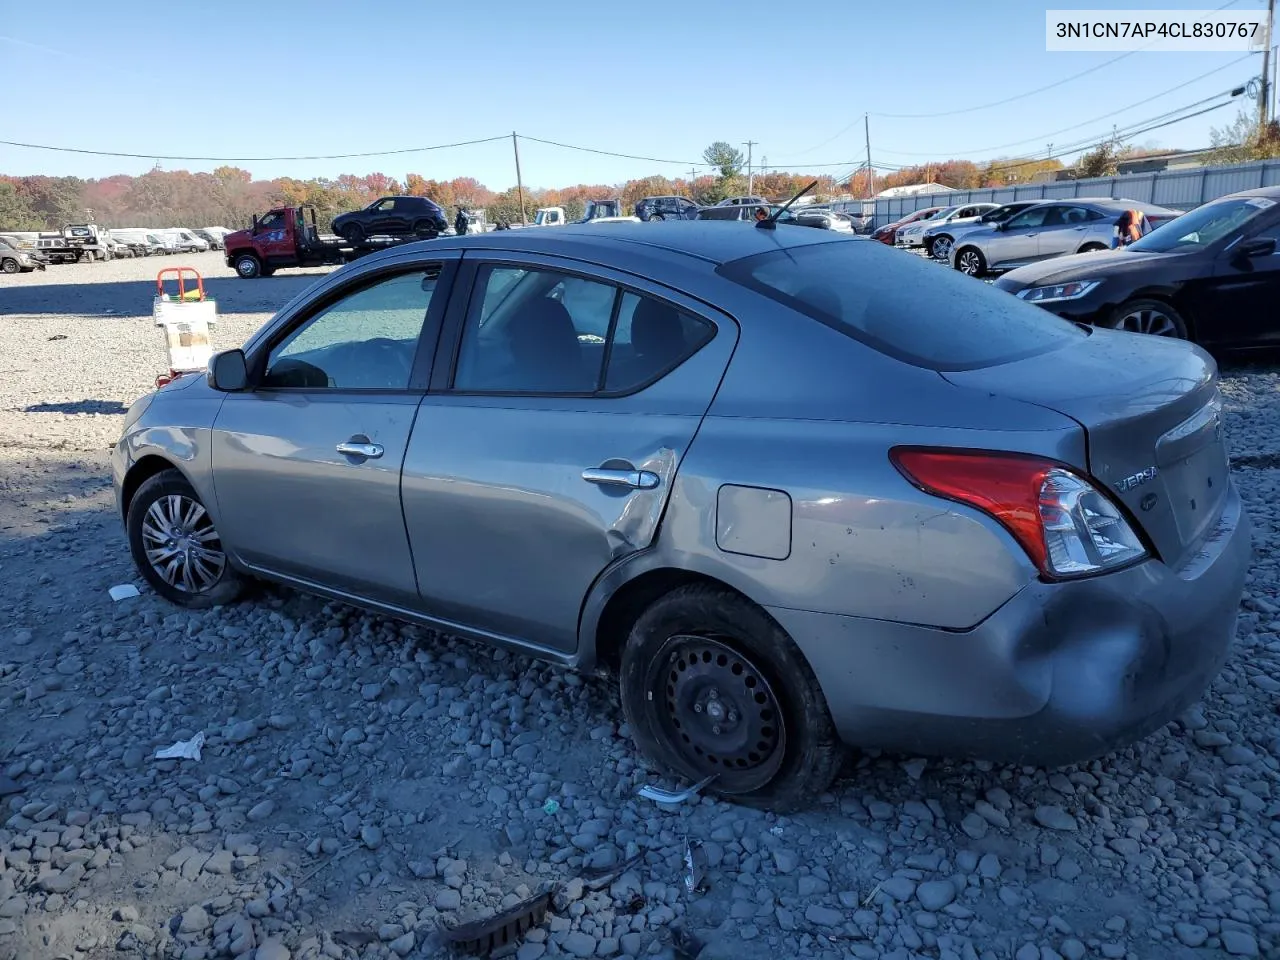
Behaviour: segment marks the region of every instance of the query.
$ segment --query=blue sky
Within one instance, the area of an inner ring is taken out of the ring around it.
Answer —
[[[0,19],[0,63],[7,78],[26,78],[29,97],[6,97],[0,136],[7,140],[133,153],[242,157],[355,153],[478,139],[517,131],[528,136],[682,162],[667,164],[606,157],[521,141],[521,165],[526,186],[613,182],[654,173],[678,176],[712,140],[758,141],[753,153],[775,167],[844,172],[864,158],[862,114],[870,112],[873,161],[900,164],[950,157],[973,159],[1039,153],[1164,114],[1243,83],[1262,68],[1258,54],[1232,66],[1239,53],[1140,53],[1089,75],[1003,106],[955,113],[1042,87],[1102,63],[1117,54],[1045,52],[1045,9],[1107,7],[1103,2],[995,0],[954,3],[875,3],[816,0],[794,7],[768,0],[710,4],[649,0],[642,4],[547,0],[537,3],[382,0],[255,3],[250,7],[130,0],[69,6],[11,1],[21,14]],[[470,175],[496,190],[515,183],[510,140],[455,149],[363,159],[240,163],[260,178],[379,172],[402,179],[410,171],[439,179]],[[0,173],[94,176],[145,172],[154,161],[48,152],[0,145]],[[1235,119],[1233,106],[1135,138],[1162,147],[1206,146],[1210,129]],[[1124,0],[1124,9],[1214,9],[1226,0]],[[165,160],[163,168],[212,169],[214,162]],[[1230,9],[1260,11],[1264,0],[1238,0]],[[883,115],[952,113],[929,119]],[[1171,92],[1178,85],[1220,67],[1216,73]],[[1112,117],[1096,118],[1151,98]]]

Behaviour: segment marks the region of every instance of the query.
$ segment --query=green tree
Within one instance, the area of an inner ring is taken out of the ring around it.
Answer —
[[[1115,176],[1118,171],[1118,161],[1123,158],[1123,149],[1116,141],[1109,141],[1099,145],[1093,150],[1084,154],[1080,159],[1077,165],[1078,177],[1084,179]]]
[[[709,165],[718,169],[720,178],[724,180],[735,176],[740,173],[744,165],[744,158],[741,152],[725,141],[716,141],[707,147],[703,153],[703,159]]]

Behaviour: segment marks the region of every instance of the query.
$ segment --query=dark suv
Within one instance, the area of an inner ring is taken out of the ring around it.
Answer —
[[[349,242],[359,243],[369,236],[382,235],[404,235],[415,234],[424,238],[433,238],[446,230],[449,224],[442,208],[427,198],[412,196],[392,196],[378,199],[363,209],[339,215],[333,221],[333,230]]]
[[[657,196],[644,198],[636,204],[635,215],[645,222],[677,219],[696,220],[699,207],[687,198],[676,196]]]

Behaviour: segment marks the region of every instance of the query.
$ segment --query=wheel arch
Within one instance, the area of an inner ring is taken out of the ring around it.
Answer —
[[[1186,325],[1189,339],[1193,342],[1199,342],[1198,323],[1195,313],[1186,303],[1186,298],[1179,295],[1179,289],[1162,285],[1154,287],[1136,290],[1115,305],[1117,311],[1134,301],[1153,300],[1164,304],[1175,310]]]
[[[125,474],[121,486],[120,508],[123,520],[127,521],[129,506],[142,485],[152,477],[169,469],[178,470],[190,484],[191,480],[178,463],[157,453],[148,453],[137,460]]]
[[[698,584],[720,588],[739,596],[766,612],[765,608],[739,587],[708,571],[671,566],[652,554],[644,554],[613,568],[600,578],[584,604],[579,627],[578,667],[585,669],[602,669],[608,672],[617,672],[630,627],[646,608],[662,596],[683,586]]]

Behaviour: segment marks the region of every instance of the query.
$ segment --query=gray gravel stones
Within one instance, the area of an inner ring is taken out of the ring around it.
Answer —
[[[707,943],[703,960],[796,957],[817,960],[1082,960],[1280,956],[1280,601],[1280,554],[1263,548],[1251,572],[1232,659],[1205,699],[1142,743],[1087,764],[1056,770],[863,753],[815,807],[787,818],[704,797],[670,810],[634,798],[635,787],[660,778],[635,752],[608,683],[285,590],[266,588],[247,602],[214,611],[182,612],[148,594],[112,604],[107,586],[137,581],[120,536],[101,455],[119,428],[120,414],[25,412],[28,407],[97,397],[125,404],[147,387],[162,358],[145,295],[111,277],[146,281],[155,264],[105,265],[107,272],[68,266],[5,288],[6,309],[34,308],[22,317],[0,310],[0,434],[0,704],[0,959],[36,935],[53,937],[35,956],[262,959],[434,957],[441,928],[494,913],[554,884],[558,908],[513,951],[518,960],[561,957],[672,957],[675,926]],[[1264,547],[1280,533],[1280,468],[1264,465],[1280,446],[1280,373],[1228,370],[1223,386],[1237,481]],[[218,345],[239,342],[306,277],[241,285],[213,257],[200,263],[225,286]],[[685,839],[702,842],[707,886],[691,895],[680,884]],[[208,738],[201,761],[154,761],[154,749],[204,731]],[[30,299],[80,284],[84,315],[63,316]],[[51,380],[39,372],[76,348],[77,377]],[[588,878],[626,866],[596,889]],[[46,341],[64,327],[82,340]]]

